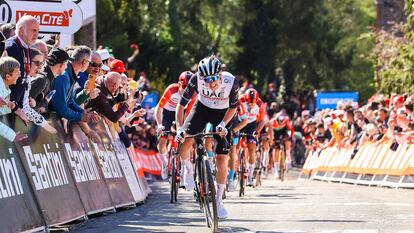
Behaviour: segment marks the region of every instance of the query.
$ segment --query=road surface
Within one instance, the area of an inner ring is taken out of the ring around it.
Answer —
[[[298,172],[290,172],[288,181],[282,183],[274,178],[264,180],[263,186],[255,189],[249,188],[246,192],[246,197],[239,198],[237,193],[229,193],[225,203],[230,215],[228,219],[219,222],[219,232],[280,232],[299,233],[306,232],[343,233],[414,233],[414,190],[404,189],[392,189],[360,186],[312,181],[297,180]],[[71,232],[78,233],[95,233],[108,232],[112,233],[131,232],[209,232],[204,219],[190,192],[181,191],[179,198],[179,204],[169,204],[169,191],[167,182],[156,182],[151,185],[154,192],[144,204],[136,208],[89,220],[73,227]]]

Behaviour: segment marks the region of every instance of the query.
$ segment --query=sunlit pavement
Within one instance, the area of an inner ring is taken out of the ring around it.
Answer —
[[[248,187],[245,197],[239,198],[237,193],[229,193],[225,201],[230,217],[219,222],[220,232],[317,232],[332,233],[336,232],[357,233],[397,232],[402,233],[414,233],[414,190],[380,188],[320,182],[297,180],[298,172],[289,172],[288,181],[283,183],[273,178],[262,181],[264,186],[254,189]],[[169,204],[169,191],[167,182],[154,182],[152,186],[154,193],[143,205],[133,209],[89,220],[74,227],[72,231],[81,233],[106,232],[208,232],[203,215],[190,192],[180,190],[178,204]]]

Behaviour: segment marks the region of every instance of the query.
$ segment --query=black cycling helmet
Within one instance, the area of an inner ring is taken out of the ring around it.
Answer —
[[[205,77],[217,75],[222,69],[222,63],[214,56],[209,56],[211,57],[207,57],[201,60],[198,65],[198,74],[201,76]]]

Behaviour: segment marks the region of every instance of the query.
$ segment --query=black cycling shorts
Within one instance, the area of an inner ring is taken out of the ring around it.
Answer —
[[[213,131],[215,131],[216,126],[223,120],[224,116],[228,109],[214,109],[207,107],[198,101],[195,105],[186,119],[183,126],[187,130],[187,134],[193,135],[201,132],[204,130],[207,123],[211,123],[213,126]],[[218,135],[214,135],[214,137],[217,142],[216,153],[219,154],[228,154],[230,149],[229,143],[231,138],[231,124],[226,126],[228,133],[226,137],[227,141]]]
[[[172,130],[171,129],[172,124],[175,120],[175,113],[174,111],[170,111],[164,108],[163,110],[163,114],[162,125],[166,128],[163,130],[168,131]]]
[[[273,130],[274,139],[275,141],[279,141],[289,139],[289,135],[286,127],[283,128],[278,130]]]
[[[257,128],[257,124],[256,121],[254,121],[252,122],[247,124],[241,131],[247,134],[251,134],[246,137],[247,144],[248,143],[253,143],[257,144],[257,139],[252,135],[256,132]]]

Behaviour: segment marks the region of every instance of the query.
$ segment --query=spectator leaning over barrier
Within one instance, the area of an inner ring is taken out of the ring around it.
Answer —
[[[100,76],[96,81],[97,88],[101,90],[98,97],[87,102],[86,106],[88,109],[90,108],[95,111],[104,116],[112,122],[114,123],[118,122],[121,117],[125,114],[130,106],[134,105],[136,99],[130,98],[126,101],[122,102],[116,111],[113,110],[113,106],[117,103],[116,102],[115,98],[118,93],[120,87],[121,81],[121,74],[114,72],[110,72],[106,75]]]
[[[95,79],[99,76],[102,70],[107,71],[109,71],[109,67],[103,64],[99,54],[97,52],[93,52],[91,56],[91,61],[86,71],[84,72],[80,72],[78,76],[76,92],[76,100],[75,98],[76,103],[80,105],[86,102],[88,98],[96,98],[98,95],[100,90],[97,88],[93,88],[92,92],[89,87],[88,89],[89,83],[90,82],[94,82],[93,80],[89,80],[89,75],[93,75]]]
[[[20,76],[15,85],[10,86],[11,92],[11,99],[16,102],[16,106],[13,111],[23,107],[23,99],[27,83],[26,77],[29,75],[31,63],[30,60],[30,52],[29,48],[37,39],[39,32],[39,23],[34,17],[26,15],[20,18],[16,25],[16,36],[12,37],[7,40],[5,45],[8,56],[15,58],[19,62],[20,66]]]
[[[109,68],[110,66],[111,71],[121,74],[121,83],[120,88],[117,95],[114,100],[117,104],[117,108],[119,108],[119,104],[121,104],[128,99],[129,107],[128,111],[131,112],[136,105],[136,101],[134,102],[135,95],[137,90],[132,88],[128,88],[128,77],[123,73],[126,71],[125,66],[123,61],[115,59],[110,62]],[[143,109],[140,109],[131,114],[125,112],[124,116],[119,119],[119,121],[129,126],[131,126],[131,121],[138,118],[142,117],[147,112]],[[126,131],[122,124],[119,123],[115,124],[115,128],[121,140],[128,149],[132,144],[131,140],[128,136]],[[132,131],[137,127],[128,127],[128,132]]]
[[[23,110],[26,115],[30,121],[37,125],[42,127],[48,132],[52,134],[57,133],[56,129],[51,126],[44,118],[44,117],[37,112],[31,108],[36,105],[36,101],[29,96],[31,87],[31,77],[37,75],[43,64],[43,54],[39,50],[35,49],[31,49],[30,55],[31,54],[30,60],[32,64],[30,69],[29,74],[26,78],[27,82],[27,87],[26,87],[23,99]]]
[[[86,71],[84,72],[80,72],[79,75],[77,82],[81,88],[80,90],[84,88],[85,86],[86,81],[88,80],[88,77],[91,73],[91,75],[100,76],[101,70],[108,72],[110,70],[108,66],[104,65],[102,61],[101,56],[96,51],[92,53],[91,57],[91,61]]]
[[[32,98],[37,102],[35,108],[38,112],[43,113],[47,112],[49,102],[53,96],[55,92],[53,89],[54,78],[63,74],[68,64],[68,60],[72,60],[66,52],[60,48],[56,48],[51,50],[46,60],[46,65],[42,69],[32,81],[31,85],[30,96]]]
[[[10,96],[11,92],[9,86],[15,84],[20,74],[19,69],[20,65],[16,59],[9,57],[0,58],[0,115],[5,115],[11,113],[11,109],[13,109],[15,105],[14,103],[9,101]],[[11,142],[16,141],[22,140],[28,137],[24,134],[17,133],[12,129],[7,126],[0,121],[0,135],[6,139]]]
[[[379,109],[378,114],[378,119],[383,126],[387,128],[388,128],[388,119],[389,121],[388,110],[384,107],[383,107]]]
[[[324,149],[325,149],[332,146],[336,143],[339,145],[341,143],[344,136],[343,135],[340,128],[341,128],[340,121],[336,120],[338,119],[333,120],[332,117],[328,117],[323,120],[325,125],[326,125],[330,132],[332,136],[331,140],[321,148]]]
[[[75,102],[74,97],[74,93],[73,89],[77,79],[78,72],[84,72],[87,68],[90,62],[91,50],[86,46],[79,46],[73,51],[72,55],[73,61],[68,64],[64,74],[59,76],[55,79],[53,83],[53,87],[56,91],[56,93],[52,98],[51,105],[58,115],[63,118],[69,121],[80,122],[78,121],[88,122],[92,121],[96,121],[100,118],[96,114],[85,111]]]

